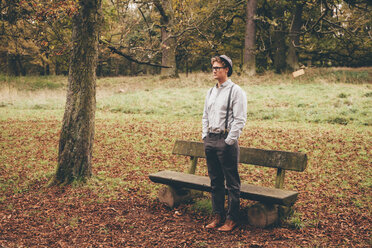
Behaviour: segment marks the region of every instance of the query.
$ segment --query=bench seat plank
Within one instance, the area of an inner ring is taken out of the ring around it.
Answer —
[[[266,203],[283,205],[288,206],[292,205],[296,201],[298,194],[298,192],[287,190],[271,188],[248,184],[241,184],[241,198],[253,200],[262,202]],[[184,187],[187,188],[204,191],[211,192],[210,179],[205,176],[200,176],[172,171],[162,171],[148,175],[150,180],[156,183],[160,183],[169,185],[178,188]]]

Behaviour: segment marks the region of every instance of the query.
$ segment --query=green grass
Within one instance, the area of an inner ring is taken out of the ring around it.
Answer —
[[[371,102],[372,88],[368,71],[337,71],[320,69],[316,71],[311,71],[301,79],[294,79],[287,75],[277,75],[269,74],[253,78],[233,77],[233,81],[239,84],[247,92],[248,108],[248,121],[259,120],[271,120],[281,122],[325,123],[346,125],[350,124],[372,126],[372,113]],[[97,111],[116,113],[162,116],[169,118],[201,118],[205,95],[207,91],[214,83],[207,74],[197,73],[187,78],[183,75],[178,79],[167,79],[163,80],[155,76],[108,78],[99,79],[97,83]],[[54,81],[51,77],[29,77],[31,78],[10,79],[10,85],[4,81],[0,82],[0,109],[11,110],[23,110],[25,114],[29,112],[36,113],[40,110],[54,110],[58,112],[62,112],[65,102],[65,88],[54,89],[45,85],[40,89],[41,82],[50,80],[59,85],[65,85],[66,78],[56,77]]]
[[[353,123],[360,125],[372,125],[371,112],[371,108],[368,107],[371,99],[362,96],[367,91],[367,86],[352,86],[341,84],[332,85],[326,84],[307,84],[303,85],[291,84],[281,84],[277,85],[242,85],[247,94],[248,104],[248,120],[267,120],[324,123],[346,124]],[[139,91],[122,94],[115,94],[98,99],[97,104],[98,109],[106,111],[134,114],[159,115],[181,116],[192,117],[201,117],[205,94],[208,89],[207,87],[199,88],[191,88],[156,89],[145,91]],[[344,92],[348,92],[348,96],[344,98],[340,99],[339,95]]]
[[[15,89],[26,91],[34,91],[42,89],[49,89],[53,90],[63,88],[65,88],[67,84],[67,77],[63,76],[21,76],[19,77],[0,75],[0,82],[2,82],[2,84],[7,84],[8,87],[17,88]]]
[[[193,212],[199,215],[211,216],[213,213],[211,199],[209,198],[199,198],[201,199],[197,199],[193,205],[192,203],[191,209]]]
[[[336,70],[328,72],[322,74],[323,76],[326,75],[332,77],[334,77],[336,82],[340,82],[352,84],[358,84],[367,82],[371,80],[370,76],[371,72],[367,70],[351,71],[353,70]]]

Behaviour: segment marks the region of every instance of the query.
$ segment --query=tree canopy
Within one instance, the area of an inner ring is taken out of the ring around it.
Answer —
[[[173,68],[171,73],[208,70],[210,57],[216,54],[227,54],[233,59],[235,71],[240,72],[243,66],[245,29],[247,18],[247,1],[235,0],[202,1],[197,0],[103,0],[102,9],[105,18],[104,27],[100,35],[99,60],[97,70],[97,76],[132,75],[148,73],[152,74],[162,72],[161,66]],[[278,2],[273,0],[257,0],[257,9],[254,17],[255,27],[255,64],[258,72],[274,69],[278,72],[295,69],[301,66],[350,66],[355,67],[372,65],[372,19],[370,15],[372,4],[366,0],[287,0]],[[77,0],[56,0],[52,1],[40,0],[6,0],[1,2],[0,23],[1,54],[0,65],[1,73],[12,75],[41,74],[67,74],[71,47],[72,17],[77,10]],[[169,60],[164,60],[164,56],[171,56]]]

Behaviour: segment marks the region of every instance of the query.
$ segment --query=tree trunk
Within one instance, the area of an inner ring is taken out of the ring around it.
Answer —
[[[258,227],[264,228],[269,226],[278,222],[279,218],[278,211],[278,207],[279,206],[260,203],[256,203],[248,209],[247,216],[248,214],[248,223],[253,226]]]
[[[298,70],[299,68],[298,59],[298,55],[295,47],[299,45],[299,33],[301,28],[302,22],[302,16],[303,4],[297,4],[296,7],[295,13],[292,20],[290,33],[289,36],[289,45],[287,59],[286,61],[289,69],[293,71]]]
[[[61,69],[61,64],[58,59],[59,58],[54,58],[54,65],[55,75],[59,75],[63,73],[61,71],[60,67]]]
[[[186,54],[186,77],[188,77],[189,69],[188,57]]]
[[[16,60],[20,70],[22,76],[26,76],[26,69],[23,65],[21,60],[22,58],[23,57],[19,54],[16,55]]]
[[[172,12],[173,12],[171,4],[168,0],[162,0],[160,4],[160,0],[156,0],[154,3],[158,10],[161,16],[161,37],[162,41],[161,45],[162,55],[162,66],[167,66],[170,68],[161,68],[161,75],[167,77],[178,77],[176,62],[176,38],[172,37],[172,33],[170,32],[170,28],[173,23],[173,16]]]
[[[19,76],[20,74],[19,68],[18,68],[16,56],[12,54],[8,54],[7,60],[8,68],[8,75],[11,76]]]
[[[46,60],[47,58],[45,70],[45,75],[49,76],[50,74],[50,70],[49,59],[49,55],[50,54],[46,53]]]
[[[257,5],[257,0],[248,0],[247,4],[246,13],[247,17],[246,22],[245,34],[244,53],[243,68],[244,72],[248,74],[249,75],[254,75],[256,71],[255,60],[255,54],[256,32],[256,28],[254,18],[256,13]]]
[[[74,17],[72,38],[73,42],[73,47],[70,61],[67,96],[65,110],[59,144],[58,165],[56,174],[51,184],[68,184],[75,180],[83,180],[91,176],[92,172],[91,168],[95,118],[96,100],[96,70],[98,54],[98,37],[101,20],[101,0],[79,0],[79,12]]]
[[[275,72],[277,73],[281,73],[285,70],[286,66],[285,56],[286,56],[285,38],[284,27],[283,21],[281,20],[284,14],[284,9],[280,6],[278,6],[276,10],[274,12],[279,24],[278,25],[274,30],[273,38],[274,42],[273,46],[274,50],[274,64]]]
[[[170,67],[171,68],[162,68],[161,70],[161,74],[162,76],[171,77],[177,77],[178,75],[176,68],[176,54],[175,50],[176,42],[175,38],[169,38],[172,34],[168,32],[166,27],[162,27],[161,31],[162,37],[162,65]]]

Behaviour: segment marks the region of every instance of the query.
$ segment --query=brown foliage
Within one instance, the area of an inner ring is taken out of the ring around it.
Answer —
[[[55,187],[50,189],[44,187],[56,164],[58,135],[60,126],[59,120],[31,120],[25,121],[8,119],[0,121],[0,246],[11,247],[96,247],[100,246],[129,247],[320,247],[344,246],[365,247],[369,245],[371,232],[370,199],[368,176],[370,172],[371,131],[362,132],[338,125],[300,127],[284,127],[284,123],[273,127],[262,125],[248,124],[241,139],[241,145],[262,148],[306,152],[310,159],[308,169],[304,173],[288,172],[284,188],[299,190],[300,194],[294,209],[298,220],[289,220],[282,225],[266,229],[254,228],[245,223],[231,233],[226,234],[204,230],[203,225],[207,222],[208,216],[197,213],[188,205],[182,205],[173,211],[157,202],[154,197],[157,185],[150,182],[147,175],[164,168],[186,172],[189,160],[171,155],[171,148],[175,139],[199,140],[198,122],[194,120],[167,121],[124,115],[122,119],[97,119],[93,174],[97,177],[86,186]],[[272,183],[271,172],[251,167],[240,167],[242,180],[268,185]],[[205,163],[201,162],[196,174],[205,174]],[[251,202],[243,201],[242,209]]]

